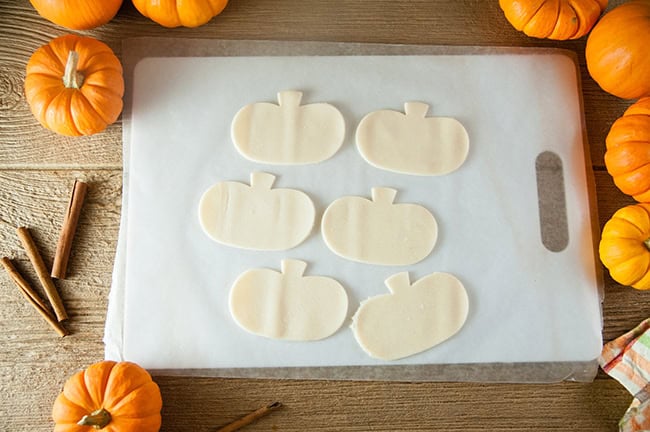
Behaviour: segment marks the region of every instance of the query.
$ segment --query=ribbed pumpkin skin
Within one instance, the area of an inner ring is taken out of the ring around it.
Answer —
[[[628,206],[618,210],[604,226],[599,247],[599,253],[601,261],[608,269],[612,278],[623,285],[629,286],[641,290],[650,289],[650,249],[646,243],[650,238],[650,204],[641,203]]]
[[[639,202],[650,202],[650,97],[646,97],[629,107],[622,116],[613,123],[606,138],[606,151],[604,159],[607,170],[613,178],[615,184],[622,192],[631,196]]]
[[[116,14],[122,4],[123,0],[29,0],[38,13],[44,18],[54,23],[69,29],[80,30],[85,30],[94,28],[109,22]]]
[[[611,94],[624,99],[638,99],[650,95],[650,0],[631,0],[613,9],[602,17],[593,29],[588,38],[585,52],[587,68],[591,76],[600,86],[603,90]]]
[[[608,4],[608,0],[500,0],[499,3],[508,21],[512,24],[514,28],[532,37],[558,40],[577,39],[587,34],[592,28]]]
[[[113,419],[100,431],[107,432],[156,432],[160,430],[162,401],[159,389],[146,370],[133,363],[124,362],[103,361],[92,365],[72,376],[65,384],[63,390],[54,403],[52,414],[55,424],[54,432],[89,432],[97,430],[89,426],[81,426],[76,424],[82,417],[102,408],[109,412]]]
[[[228,3],[228,0],[133,0],[133,4],[140,13],[161,25],[165,27],[173,28],[181,26],[186,27],[198,27],[208,22],[215,16],[221,13]]]
[[[124,93],[124,84],[122,67],[118,59],[107,45],[92,38],[73,35],[66,35],[53,40],[47,45],[41,47],[34,53],[27,64],[25,84],[25,95],[32,112],[43,126],[57,133],[70,136],[89,135],[102,131],[110,124],[116,121],[123,108],[122,97]],[[79,53],[78,71],[85,77],[79,89],[67,88],[63,81],[65,67],[70,51]]]

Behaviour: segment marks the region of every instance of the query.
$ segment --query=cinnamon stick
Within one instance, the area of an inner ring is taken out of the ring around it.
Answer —
[[[36,293],[26,280],[22,276],[13,265],[10,259],[4,256],[0,261],[7,272],[12,278],[19,288],[28,295],[45,311],[52,317],[54,317],[49,308],[45,303]]]
[[[49,311],[46,305],[39,297],[33,289],[12,264],[11,260],[4,256],[0,261],[11,278],[18,287],[25,298],[39,313],[52,328],[62,337],[67,336],[68,332],[56,319]]]
[[[64,218],[53,262],[51,276],[58,279],[64,279],[66,275],[67,266],[76,229],[82,207],[87,190],[87,184],[79,180],[75,180],[70,199]]]
[[[39,252],[27,228],[25,227],[18,227],[17,233],[26,252],[33,266],[35,271],[53,309],[58,321],[66,320],[68,317],[62,301]]]
[[[258,409],[243,417],[217,430],[216,432],[233,432],[242,428],[269,414],[273,411],[279,409],[283,405],[279,402],[274,402]]]

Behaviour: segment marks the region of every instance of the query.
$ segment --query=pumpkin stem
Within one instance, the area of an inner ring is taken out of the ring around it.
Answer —
[[[645,246],[649,251],[650,249],[650,238],[647,239],[643,242]]]
[[[410,279],[408,271],[404,272],[398,273],[391,276],[385,280],[385,284],[389,289],[391,293],[396,294],[398,291],[409,288],[411,286]]]
[[[102,408],[95,411],[90,414],[84,416],[77,424],[81,426],[91,426],[98,430],[103,428],[108,425],[111,421],[111,417],[110,413],[103,408]]]
[[[391,188],[379,187],[375,187],[371,189],[372,201],[376,203],[392,204],[397,194],[397,190]]]
[[[278,102],[280,106],[291,106],[296,107],[300,105],[301,100],[302,96],[302,92],[298,91],[280,91],[277,95]]]
[[[408,116],[419,117],[425,117],[429,109],[429,105],[425,103],[419,102],[406,102],[404,105],[405,114]]]
[[[250,174],[250,183],[251,187],[255,188],[266,189],[270,189],[274,182],[276,177],[271,174],[263,172],[254,172]]]
[[[84,76],[77,70],[79,58],[78,52],[74,51],[70,51],[68,57],[65,68],[63,79],[64,84],[66,88],[70,88],[79,89],[82,85],[84,80]]]
[[[281,270],[283,275],[290,275],[294,276],[298,278],[302,277],[304,273],[307,266],[306,262],[299,260],[285,259],[281,261]]]

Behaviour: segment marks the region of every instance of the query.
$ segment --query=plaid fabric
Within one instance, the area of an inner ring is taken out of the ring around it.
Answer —
[[[642,403],[635,399],[622,418],[619,423],[619,432],[646,432],[650,431],[650,400]]]
[[[619,431],[624,432],[631,432],[650,431],[650,318],[645,320],[632,330],[604,345],[599,361],[600,365],[605,372],[618,381],[634,396],[634,400],[619,423]]]

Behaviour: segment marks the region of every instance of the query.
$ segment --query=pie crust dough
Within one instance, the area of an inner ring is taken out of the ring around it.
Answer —
[[[301,341],[319,340],[331,335],[339,329],[345,320],[348,309],[348,300],[346,292],[339,282],[329,277],[303,275],[307,264],[298,260],[282,260],[281,265],[281,272],[269,269],[251,269],[239,276],[232,288],[230,296],[230,311],[237,324],[250,333],[274,339]]]
[[[382,169],[399,173],[426,176],[433,176],[447,174],[459,168],[466,159],[469,148],[469,137],[463,125],[457,119],[445,117],[425,117],[430,105],[419,102],[407,102],[404,106],[405,113],[389,110],[382,110],[369,113],[359,123],[356,133],[356,141],[359,152],[369,164]]]
[[[407,271],[390,276],[385,282],[391,293],[369,298],[362,303],[353,318],[352,329],[357,342],[370,356],[383,360],[395,360],[419,353],[431,348],[450,338],[461,329],[467,318],[469,306],[468,298],[465,288],[457,278],[448,273],[433,273],[420,279],[411,285]]]
[[[292,165],[317,163],[332,157],[342,145],[345,135],[345,122],[341,113],[332,105],[325,103],[319,103],[300,105],[302,91],[285,91],[278,93],[278,105],[264,102],[253,103],[245,106],[237,113],[232,122],[231,135],[235,146],[242,156],[252,161],[271,164]]]
[[[229,181],[217,183],[204,193],[199,203],[199,219],[204,232],[212,239],[222,244],[245,249],[260,250],[285,250],[296,246],[306,239],[313,228],[315,217],[315,208],[311,199],[303,192],[292,189],[271,189],[276,176],[267,173],[255,172],[250,175],[251,185]]]
[[[372,201],[362,197],[350,196],[337,199],[325,211],[322,220],[322,235],[327,246],[338,255],[351,260],[364,263],[384,265],[409,265],[417,263],[430,254],[436,242],[438,230],[437,223],[433,215],[425,208],[416,204],[393,204],[397,191],[390,188],[377,187],[372,189]]]

